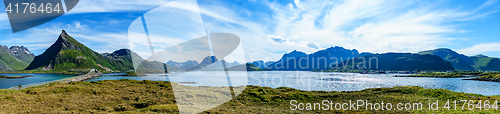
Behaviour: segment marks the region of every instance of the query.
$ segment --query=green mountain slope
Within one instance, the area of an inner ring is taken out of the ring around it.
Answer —
[[[489,57],[482,55],[478,55],[470,57],[474,62],[474,63],[473,67],[477,70],[484,71],[500,71],[500,58],[490,57]]]
[[[169,66],[164,64],[160,62],[154,62],[146,61],[140,57],[135,53],[127,49],[118,50],[110,54],[106,53],[104,54],[100,54],[94,51],[80,43],[76,40],[70,36],[63,30],[61,34],[55,43],[47,49],[44,53],[40,55],[35,57],[33,61],[25,70],[43,70],[66,71],[71,71],[76,70],[76,71],[93,69],[97,69],[103,71],[131,71],[137,68],[136,70],[147,71],[156,71],[163,70],[162,73]],[[139,63],[135,68],[133,62]]]
[[[355,49],[346,49],[342,47],[336,46],[332,47],[309,54],[306,54],[302,52],[298,51],[295,50],[287,54],[283,55],[283,57],[278,61],[266,67],[266,69],[270,70],[285,71],[297,71],[295,70],[304,71],[310,71],[320,69],[326,69],[324,68],[331,64],[335,64],[344,60],[346,60],[354,58],[359,55],[359,52]]]
[[[475,63],[470,58],[462,54],[458,54],[458,53],[450,49],[443,48],[439,48],[439,49],[423,51],[422,51],[417,54],[429,54],[438,56],[447,62],[450,62],[456,70],[476,70],[471,66]]]
[[[453,66],[449,63],[442,60],[440,57],[432,55],[427,54],[423,55],[422,54],[400,53],[387,53],[385,54],[375,54],[344,61],[333,66],[329,69],[346,69],[369,70],[454,70]]]
[[[63,30],[61,34],[55,43],[47,49],[44,53],[40,55],[35,57],[33,61],[26,69],[27,70],[41,69],[42,70],[80,70],[97,69],[102,71],[119,70],[114,66],[103,56],[80,43],[76,40],[70,36]]]
[[[231,71],[264,71],[255,65],[250,63],[246,63],[246,64],[237,65],[229,68],[226,70]]]
[[[32,60],[33,60],[34,56],[28,49],[22,46],[13,46],[10,48],[3,46],[0,45],[0,71],[12,71],[21,70],[27,67]]]

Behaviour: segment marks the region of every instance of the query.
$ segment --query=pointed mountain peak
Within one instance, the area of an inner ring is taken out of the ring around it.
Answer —
[[[62,34],[61,32],[60,37],[61,38],[65,39],[68,38],[69,35],[67,34],[65,30],[62,30]]]
[[[434,49],[436,50],[449,51],[453,51],[454,52],[452,49],[446,48],[437,48],[439,49]]]
[[[120,49],[115,51],[112,53],[112,54],[120,56],[127,55],[133,54],[132,53],[132,51],[128,49]]]
[[[305,54],[305,53],[300,51],[294,50],[291,52],[287,54],[303,54],[301,53]]]
[[[481,54],[473,56],[470,57],[480,58],[484,58],[488,57],[488,56]]]
[[[457,52],[451,49],[447,48],[436,48],[438,49],[428,50],[417,52],[420,54],[426,54],[441,53],[445,53],[458,54]]]
[[[62,29],[62,33],[60,34],[67,34],[64,29],[63,31]]]
[[[208,65],[213,63],[219,61],[215,56],[208,56],[204,58],[200,64],[201,65]]]
[[[45,52],[40,55],[35,57],[34,59],[26,69],[27,70],[31,70],[41,68],[44,70],[59,69],[65,69],[65,67],[57,68],[56,65],[62,63],[74,64],[75,68],[79,68],[83,69],[90,68],[98,68],[96,69],[102,68],[97,65],[95,65],[79,66],[79,63],[70,62],[80,56],[89,60],[92,59],[92,61],[99,62],[105,57],[99,55],[99,54],[82,44],[78,42],[78,41],[67,34],[63,29],[56,42],[51,45]],[[109,64],[105,67],[110,67]]]

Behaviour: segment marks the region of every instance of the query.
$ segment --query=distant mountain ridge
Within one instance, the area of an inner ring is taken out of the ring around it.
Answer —
[[[224,60],[219,60],[214,56],[207,56],[199,63],[195,60],[191,60],[183,62],[169,61],[166,63],[155,61],[147,61],[143,59],[136,53],[128,49],[123,49],[117,50],[112,53],[104,53],[100,54],[82,44],[70,36],[63,30],[56,42],[49,47],[44,53],[35,57],[25,46],[15,46],[9,47],[0,45],[0,71],[31,70],[81,70],[96,69],[104,71],[129,71],[133,70],[152,71],[170,69],[170,71],[195,70],[223,70],[223,64],[228,68],[238,69],[245,66],[250,70],[260,70],[291,71],[308,71],[334,69],[330,66],[340,66],[335,69],[387,70],[469,70],[492,71],[500,71],[500,58],[490,57],[483,55],[467,56],[446,48],[440,48],[432,50],[421,51],[415,54],[409,53],[389,53],[377,54],[366,52],[360,53],[355,49],[347,49],[338,46],[332,47],[309,54],[295,50],[285,54],[276,62],[270,61],[266,62],[259,60],[243,64],[236,62],[230,63]],[[379,58],[378,68],[373,69],[374,65],[369,68],[356,68],[351,66],[360,64],[362,59],[367,59],[373,57]]]
[[[70,36],[63,30],[56,42],[49,47],[45,52],[40,55],[35,57],[34,59],[25,70],[57,70],[55,71],[82,70],[97,69],[103,71],[120,71],[118,72],[127,71],[135,70],[148,71],[159,71],[163,72],[168,68],[172,69],[176,69],[160,62],[146,61],[139,56],[135,53],[127,49],[121,49],[116,51],[112,53],[108,53],[100,54],[92,50],[79,42]],[[135,65],[132,63],[140,63],[140,65]]]
[[[474,62],[474,65],[471,67],[473,67],[477,70],[486,71],[500,71],[500,58],[484,56],[485,55],[478,55],[470,57]]]
[[[236,65],[231,67],[226,70],[230,71],[264,71],[255,65],[250,63],[245,63],[247,64]]]
[[[467,56],[458,53],[450,49],[444,48],[440,48],[438,49],[430,50],[418,52],[418,54],[429,54],[438,56],[447,62],[450,62],[456,70],[476,70],[471,66],[475,64],[474,63],[472,59]]]
[[[275,61],[271,61],[265,62],[262,60],[256,60],[258,61],[249,62],[249,63],[254,65],[260,68],[261,69],[265,69],[270,65],[274,63],[275,63]]]
[[[237,65],[240,65],[240,63],[236,62],[230,63],[224,60],[219,60],[214,56],[208,56],[204,58],[200,64],[194,67],[189,68],[188,70],[194,70],[211,71],[220,71],[224,70],[224,64],[226,69]]]
[[[439,49],[423,51],[422,51],[417,54],[427,54],[436,55],[440,57],[444,60],[451,63],[457,71],[458,70],[469,70],[488,71],[500,71],[500,58],[493,57],[489,57],[484,55],[468,56],[461,54],[458,53],[450,49],[444,48],[439,48]]]
[[[348,60],[341,62],[330,68],[331,69],[337,69],[358,70],[430,70],[441,71],[454,70],[453,66],[448,62],[445,61],[439,57],[434,55],[424,54],[425,55],[420,54],[404,53],[386,53],[382,54],[375,54],[369,55],[362,57],[358,57],[354,59]]]
[[[22,70],[28,66],[34,58],[35,57],[34,54],[29,51],[26,47],[22,46],[12,46],[9,48],[6,46],[4,46],[0,45],[0,71],[11,71]]]
[[[414,55],[410,53],[392,53],[376,54],[367,52],[359,53],[356,49],[348,50],[342,47],[334,46],[336,47],[331,47],[324,50],[320,50],[311,54],[306,54],[302,52],[295,50],[289,53],[284,54],[278,61],[268,65],[262,65],[263,61],[250,62],[262,69],[280,71],[280,70],[287,71],[295,71],[293,70],[305,71],[322,70],[331,69],[331,66],[346,66],[340,63],[349,63],[348,60],[377,56],[386,61],[381,61],[381,64],[395,66],[399,66],[401,67],[383,67],[384,70],[420,70],[424,69],[431,70],[461,70],[496,71],[500,71],[500,58],[484,56],[485,55],[470,56],[470,57],[456,52],[450,49],[444,48],[440,48],[432,50],[421,51],[417,53],[418,55]],[[431,65],[428,61],[438,62],[434,65],[442,66],[442,68],[436,68],[433,66],[426,66],[414,61],[415,60]],[[414,62],[414,66],[405,67],[400,65],[402,64],[406,64],[405,62]],[[433,57],[425,56],[418,56],[420,55],[432,55],[442,59],[444,62],[437,60]],[[408,61],[403,61],[399,58],[409,58]],[[451,64],[452,68],[448,67],[445,63]],[[375,69],[364,69],[367,70],[377,70]],[[338,60],[332,59],[327,59],[330,58],[335,58]]]
[[[60,70],[81,69],[89,69],[96,68],[100,70],[106,70],[108,71],[113,70],[117,70],[105,57],[85,46],[74,39],[70,36],[63,30],[56,42],[49,47],[44,53],[40,55],[35,57],[33,61],[26,69],[27,70],[41,69],[42,70]]]
[[[170,60],[165,64],[172,66],[173,67],[175,67],[181,69],[186,70],[192,67],[198,66],[200,64],[195,60],[189,60],[185,62],[177,62]]]
[[[283,55],[283,57],[278,61],[268,66],[266,69],[271,70],[296,71],[294,70],[305,71],[310,71],[318,69],[326,68],[327,66],[341,62],[345,60],[353,59],[355,57],[359,55],[359,52],[355,49],[351,49],[353,50],[342,48],[344,47],[334,46],[336,47],[331,47],[324,50],[320,50],[311,54],[307,54],[295,50],[287,54]]]

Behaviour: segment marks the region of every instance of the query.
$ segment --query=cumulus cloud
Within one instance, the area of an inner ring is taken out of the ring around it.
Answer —
[[[279,59],[283,53],[296,49],[308,53],[315,52],[323,46],[340,46],[350,49],[355,49],[365,52],[381,53],[386,52],[415,52],[439,47],[451,41],[457,41],[456,37],[449,34],[474,32],[471,30],[460,28],[461,22],[479,19],[498,12],[494,7],[498,0],[489,0],[471,9],[464,9],[445,4],[448,2],[421,1],[377,0],[335,1],[313,1],[295,0],[285,4],[272,1],[259,1],[249,0],[248,4],[259,6],[259,9],[270,9],[261,11],[256,11],[223,1],[214,0],[204,4],[183,4],[179,2],[172,3],[168,0],[152,0],[148,1],[140,0],[86,0],[79,3],[70,13],[115,12],[121,12],[151,9],[169,3],[173,7],[188,9],[199,7],[197,11],[202,14],[203,22],[208,32],[216,32],[231,33],[240,36],[243,47],[252,47],[244,49],[249,60],[262,59],[266,61]],[[98,40],[105,42],[102,46],[110,47],[125,48],[127,33],[110,33],[94,31],[83,22],[69,24],[77,31],[69,31],[71,35],[84,39],[83,43]],[[459,51],[466,54],[471,54],[490,51],[496,51],[498,43],[489,43],[485,44],[479,44]],[[63,25],[56,30],[53,34],[59,34]],[[112,48],[103,48],[98,50],[107,51]]]
[[[487,43],[481,44],[477,44],[468,48],[458,50],[458,52],[468,55],[474,55],[483,53],[488,52],[493,52],[500,51],[500,43],[495,42],[493,43]]]
[[[301,8],[296,8],[269,2],[268,5],[274,10],[275,14],[274,18],[277,23],[276,28],[272,34],[284,34],[296,36],[303,39],[296,39],[307,42],[317,42],[322,45],[338,46],[372,52],[386,52],[390,51],[401,52],[416,52],[421,50],[432,49],[448,42],[456,40],[458,38],[449,37],[448,34],[455,33],[460,33],[463,29],[458,29],[456,25],[450,24],[454,22],[473,20],[495,13],[497,11],[483,11],[495,2],[488,1],[472,11],[462,10],[453,7],[447,8],[440,7],[440,2],[395,1],[378,0],[360,1],[300,1]]]
[[[307,46],[314,49],[320,49],[320,46],[316,43],[308,43]]]
[[[278,44],[282,44],[288,41],[289,40],[280,36],[268,35],[268,37],[273,43]]]

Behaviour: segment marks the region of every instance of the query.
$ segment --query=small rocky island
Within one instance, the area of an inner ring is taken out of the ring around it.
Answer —
[[[125,73],[127,74],[120,75],[116,75],[119,76],[148,76],[146,75],[141,73],[137,73],[132,71],[130,72]]]
[[[489,72],[491,73],[486,73],[481,75],[481,76],[477,78],[467,79],[462,79],[465,80],[469,80],[484,81],[489,81],[496,82],[500,82],[500,73],[498,72]]]
[[[30,75],[24,76],[8,76],[0,75],[0,79],[20,79],[28,77],[34,77]]]

